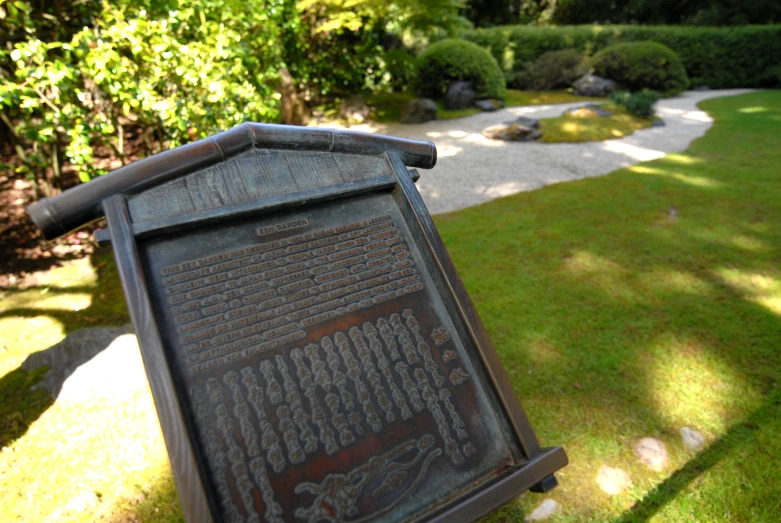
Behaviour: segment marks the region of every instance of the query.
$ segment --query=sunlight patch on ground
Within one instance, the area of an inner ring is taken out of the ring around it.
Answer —
[[[437,157],[440,158],[454,156],[462,152],[464,148],[446,144],[442,144],[437,146]]]
[[[726,430],[729,422],[724,416],[744,388],[741,377],[729,371],[727,367],[714,360],[708,349],[698,340],[670,333],[664,333],[651,348],[651,357],[648,362],[652,396],[657,415],[676,431],[684,426],[690,426],[715,434]]]
[[[65,336],[64,326],[61,322],[49,316],[42,315],[26,317],[12,316],[0,318],[0,377],[19,367],[29,353],[44,349],[62,340]]]
[[[636,165],[629,168],[631,171],[641,174],[645,174],[665,177],[679,181],[691,186],[709,188],[719,188],[725,185],[721,183],[706,177],[686,175],[681,173],[667,171],[662,169],[649,167],[642,165]]]
[[[690,273],[662,268],[657,268],[639,275],[639,282],[649,287],[693,295],[706,296],[710,294],[713,289],[711,285]]]
[[[666,154],[662,151],[656,150],[634,145],[624,142],[610,140],[602,143],[601,148],[609,152],[622,155],[634,160],[641,161],[648,161],[661,158]]]
[[[56,403],[40,416],[25,435],[0,452],[0,519],[4,521],[22,521],[29,514],[41,515],[41,521],[94,521],[114,514],[117,508],[144,494],[158,478],[170,475],[170,467],[150,392],[147,387],[121,402],[96,400],[85,403]]]
[[[8,310],[21,309],[45,310],[78,311],[88,308],[92,302],[91,294],[79,292],[64,292],[56,290],[51,290],[47,288],[42,290],[35,289],[7,295],[2,301],[2,309]]]
[[[752,113],[757,113],[768,112],[768,108],[761,106],[756,106],[752,107],[747,107],[739,109],[738,112],[751,114]]]
[[[716,275],[722,281],[743,295],[746,299],[763,307],[775,314],[781,316],[781,278],[777,275],[771,276],[771,275],[740,270],[732,268],[721,268],[716,271]]]
[[[510,195],[515,194],[527,188],[526,185],[515,182],[510,182],[488,187],[482,193],[493,199]]]
[[[579,278],[587,278],[591,286],[604,292],[612,297],[624,300],[635,300],[637,296],[627,280],[628,271],[620,264],[586,251],[577,250],[562,262],[562,267],[566,272]]]

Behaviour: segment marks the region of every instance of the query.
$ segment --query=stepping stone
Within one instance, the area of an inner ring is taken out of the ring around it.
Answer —
[[[684,427],[680,430],[684,445],[689,452],[697,452],[703,447],[704,443],[704,439],[703,435],[699,432],[695,430],[688,427]]]
[[[602,465],[597,476],[596,480],[600,488],[606,493],[612,496],[616,495],[620,493],[633,483],[627,473],[618,468],[614,468]]]
[[[540,521],[548,518],[558,511],[560,507],[556,501],[552,499],[546,499],[539,505],[528,515],[525,517],[525,521]]]
[[[635,454],[640,460],[644,464],[650,469],[658,472],[663,470],[668,464],[668,455],[667,450],[663,442],[655,438],[647,437],[640,440],[634,445],[633,450]]]

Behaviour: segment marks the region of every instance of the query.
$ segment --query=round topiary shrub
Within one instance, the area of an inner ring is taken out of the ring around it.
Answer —
[[[613,80],[624,88],[634,91],[646,89],[656,90],[668,96],[677,94],[689,87],[689,80],[682,63],[676,53],[664,45],[654,42],[629,42],[610,46],[597,53],[592,59],[592,64],[596,75]]]
[[[505,77],[497,62],[488,51],[471,42],[453,39],[445,39],[428,47],[418,58],[415,84],[415,89],[420,95],[435,98],[441,98],[451,83],[459,80],[472,82],[477,98],[497,98],[504,99],[506,92]]]

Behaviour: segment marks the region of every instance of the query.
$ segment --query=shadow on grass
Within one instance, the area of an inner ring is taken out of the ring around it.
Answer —
[[[86,339],[78,346],[74,347],[72,343],[58,343],[49,348],[31,353],[19,367],[0,377],[0,447],[8,446],[25,434],[30,425],[38,419],[54,402],[64,382],[77,368],[90,360],[107,347],[116,336],[105,335],[97,339]],[[127,324],[128,319],[123,295],[110,249],[100,249],[91,256],[91,263],[97,274],[97,281],[95,285],[57,287],[50,285],[29,287],[23,290],[10,289],[4,292],[6,299],[13,303],[14,298],[45,290],[47,297],[72,294],[89,295],[90,305],[83,310],[70,310],[63,308],[36,308],[34,300],[17,300],[24,303],[31,302],[29,306],[11,307],[0,312],[0,319],[14,317],[26,318],[47,317],[60,323],[65,334],[79,336],[76,331],[90,327]],[[116,329],[116,335],[122,334]]]
[[[614,521],[614,523],[635,523],[649,520],[660,511],[663,507],[689,488],[700,477],[739,449],[748,449],[755,446],[759,430],[768,420],[777,419],[781,416],[781,396],[775,394],[773,398],[744,421],[734,425],[721,437],[648,493],[628,511]]]

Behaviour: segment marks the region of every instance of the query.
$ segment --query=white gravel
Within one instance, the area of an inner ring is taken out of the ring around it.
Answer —
[[[703,135],[713,120],[696,106],[704,99],[748,93],[750,89],[691,91],[657,103],[657,113],[665,122],[666,126],[641,130],[627,137],[601,142],[568,144],[517,143],[487,139],[480,134],[485,127],[509,121],[523,115],[539,118],[558,116],[567,109],[589,102],[548,105],[513,107],[491,113],[483,113],[455,120],[434,121],[423,124],[375,124],[355,126],[351,129],[435,142],[438,150],[438,164],[430,171],[422,170],[417,185],[431,214],[453,211],[523,191],[533,190],[550,184],[607,174],[619,168],[662,157],[669,153],[684,151],[693,140]]]

